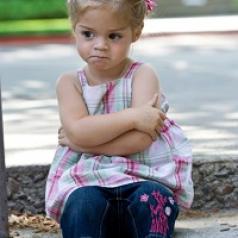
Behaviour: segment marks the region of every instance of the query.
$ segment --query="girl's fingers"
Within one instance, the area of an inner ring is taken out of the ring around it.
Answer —
[[[160,118],[164,121],[167,117],[166,118],[166,114],[165,114],[161,111],[159,111]]]
[[[160,120],[157,121],[157,124],[156,129],[162,130],[160,129],[162,129],[164,125],[164,121],[160,119]]]
[[[161,132],[161,127],[157,127],[156,130],[157,136],[159,136]]]
[[[62,145],[62,139],[58,139],[58,144],[61,145]]]
[[[164,121],[160,120],[159,120],[157,124],[156,129],[158,136],[160,134],[164,126]]]
[[[58,144],[61,145],[67,145],[67,140],[64,138],[62,138],[58,140]]]
[[[58,144],[61,145],[66,145],[67,144],[67,140],[63,127],[60,127],[58,130]]]
[[[156,140],[158,135],[157,134],[156,130],[154,130],[150,132],[150,135],[153,141],[155,141]]]
[[[65,137],[65,134],[62,132],[58,134],[58,139],[61,139]]]
[[[58,134],[60,134],[63,129],[63,127],[61,125],[58,129]]]
[[[66,137],[66,136],[65,132],[63,128],[61,128],[61,129],[58,133],[58,137],[63,138],[61,137]]]

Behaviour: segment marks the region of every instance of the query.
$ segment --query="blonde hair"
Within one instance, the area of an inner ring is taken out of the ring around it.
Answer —
[[[111,7],[113,11],[117,12],[121,15],[123,19],[127,20],[128,24],[130,24],[133,29],[139,28],[143,28],[144,23],[144,19],[147,13],[147,9],[146,7],[145,0],[67,0],[67,1],[69,16],[72,26],[72,27],[74,31],[76,25],[79,20],[80,16],[81,15],[87,10],[91,8],[103,7],[106,3],[106,5]]]

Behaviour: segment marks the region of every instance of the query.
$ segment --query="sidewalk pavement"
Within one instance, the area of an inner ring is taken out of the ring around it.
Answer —
[[[238,32],[238,15],[231,16],[218,16],[196,17],[174,18],[150,19],[145,20],[145,26],[143,32],[145,36],[155,35],[176,34],[183,34],[190,33],[188,34],[209,33],[227,33]]]
[[[204,216],[200,216],[182,217],[177,220],[175,228],[175,234],[174,238],[238,238],[238,211],[229,211],[227,212],[222,212],[216,213],[211,216],[206,215]],[[60,233],[43,233],[35,232],[35,230],[30,228],[26,229],[11,229],[15,234],[19,235],[12,238],[61,238]]]
[[[238,210],[232,210],[234,211],[220,212],[209,215],[211,216],[190,217],[183,218],[179,219],[176,223],[175,234],[175,238],[238,238]]]

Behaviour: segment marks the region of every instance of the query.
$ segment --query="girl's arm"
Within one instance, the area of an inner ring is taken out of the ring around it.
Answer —
[[[127,155],[142,151],[149,147],[153,141],[151,137],[146,133],[136,130],[132,130],[114,139],[107,143],[98,146],[90,147],[78,147],[72,143],[65,137],[61,135],[61,139],[59,142],[68,146],[77,151],[99,154],[116,155]],[[153,70],[148,66],[143,64],[137,71],[134,78],[133,83],[132,107],[139,107],[147,102],[149,97],[155,93],[159,93],[159,82]],[[160,103],[158,98],[155,106],[160,109]],[[162,112],[160,115],[162,120],[165,120],[165,116]],[[159,128],[157,128],[157,134],[163,125],[162,123],[161,123]]]
[[[150,145],[152,140],[150,136],[147,134],[134,130],[126,133],[107,143],[98,146],[90,147],[84,147],[73,144],[68,138],[65,133],[62,127],[61,129],[58,137],[59,143],[60,145],[67,146],[76,151],[80,152],[96,154],[100,155],[101,154],[112,156],[124,156],[136,153],[142,151],[143,151]]]
[[[142,64],[135,73],[133,80],[132,91],[132,108],[136,108],[140,107],[146,103],[152,96],[152,95],[157,94],[159,95],[157,99],[156,104],[153,106],[156,108],[160,111],[160,123],[156,130],[157,134],[158,137],[163,126],[163,122],[166,118],[166,115],[161,111],[160,92],[160,83],[155,71],[154,70],[151,66],[147,64]],[[145,133],[140,131],[136,131],[141,135],[138,135],[140,139],[136,145],[138,149],[138,152],[145,149],[151,145],[153,141],[151,137],[148,137],[148,134]]]
[[[124,111],[109,114],[90,116],[83,100],[81,87],[77,80],[77,76],[73,74],[66,74],[61,76],[57,85],[57,94],[60,116],[62,124],[67,136],[72,143],[78,146],[89,148],[107,143],[127,132],[136,129],[145,132],[155,139],[156,135],[155,131],[158,126],[158,122],[161,116],[161,112],[155,108],[148,104],[141,107],[122,110]]]

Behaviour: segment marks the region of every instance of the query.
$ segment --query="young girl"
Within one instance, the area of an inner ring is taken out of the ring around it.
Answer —
[[[151,237],[168,238],[172,237],[175,221],[178,214],[178,206],[190,207],[193,197],[193,184],[191,178],[191,148],[180,127],[166,116],[167,106],[165,99],[160,90],[159,82],[154,71],[149,65],[137,62],[128,57],[131,44],[139,39],[142,30],[144,18],[148,11],[153,9],[155,3],[151,0],[68,0],[70,18],[72,22],[78,53],[86,63],[85,67],[77,71],[63,74],[59,79],[57,85],[57,92],[59,111],[62,127],[59,132],[59,145],[49,173],[46,191],[46,211],[48,215],[60,222],[64,238],[140,238]]]

